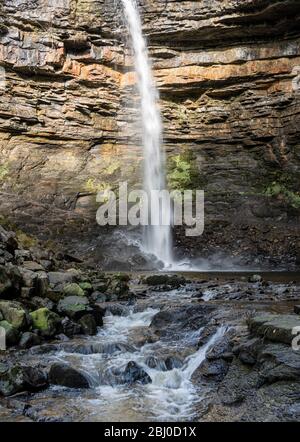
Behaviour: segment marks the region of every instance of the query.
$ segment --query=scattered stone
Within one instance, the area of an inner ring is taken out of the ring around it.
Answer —
[[[49,373],[49,380],[50,384],[59,385],[64,386],[70,388],[89,388],[89,384],[88,380],[85,375],[81,372],[73,368],[67,364],[56,363],[51,366]]]

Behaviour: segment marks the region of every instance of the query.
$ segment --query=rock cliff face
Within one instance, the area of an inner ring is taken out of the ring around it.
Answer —
[[[291,0],[208,0],[190,1],[140,0],[142,19],[161,96],[161,107],[164,123],[164,141],[168,156],[168,179],[172,188],[196,187],[206,191],[206,227],[204,235],[191,243],[178,228],[175,239],[182,253],[188,249],[191,255],[209,256],[221,250],[232,256],[243,257],[245,263],[255,255],[272,262],[296,263],[300,247],[297,239],[300,203],[299,189],[300,79],[300,2]],[[23,228],[47,238],[70,239],[70,233],[81,231],[80,241],[92,241],[99,229],[95,225],[95,192],[126,179],[133,183],[139,182],[141,154],[138,130],[134,123],[136,116],[132,57],[124,43],[126,34],[119,0],[2,0],[0,7],[0,62],[7,81],[0,83],[0,182],[1,190],[0,213],[10,218]]]

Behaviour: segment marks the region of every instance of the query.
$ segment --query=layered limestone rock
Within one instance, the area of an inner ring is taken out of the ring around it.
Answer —
[[[164,124],[164,142],[168,155],[169,183],[172,188],[190,187],[204,189],[206,194],[206,229],[203,237],[188,240],[181,229],[176,230],[177,245],[195,255],[207,256],[223,250],[228,254],[242,256],[261,255],[274,261],[295,262],[300,248],[297,240],[300,202],[299,189],[300,57],[300,5],[298,1],[237,0],[186,1],[140,0],[144,28],[161,97],[161,107]],[[1,191],[0,212],[29,230],[47,238],[69,239],[69,232],[81,230],[80,240],[92,241],[96,232],[102,232],[95,224],[95,193],[125,180],[137,185],[141,180],[140,171],[141,153],[139,132],[135,122],[137,115],[132,58],[125,43],[125,32],[119,0],[44,0],[28,1],[4,0],[0,7],[0,62],[7,81],[0,83],[0,179]]]

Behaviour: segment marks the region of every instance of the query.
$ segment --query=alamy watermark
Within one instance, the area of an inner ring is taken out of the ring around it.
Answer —
[[[0,351],[2,351],[6,350],[6,330],[2,327],[0,325]]]
[[[151,190],[149,193],[144,190],[133,190],[129,192],[127,182],[121,182],[119,186],[118,192],[107,190],[99,192],[96,199],[97,203],[102,203],[97,211],[96,217],[97,223],[101,226],[109,225],[114,226],[118,225],[123,226],[129,225],[136,226],[186,226],[186,236],[199,236],[203,234],[204,228],[204,190],[187,190],[181,191],[177,190],[169,192],[168,190]]]

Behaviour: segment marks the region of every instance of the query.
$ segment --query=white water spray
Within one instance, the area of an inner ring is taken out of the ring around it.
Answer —
[[[183,367],[179,369],[175,367],[173,370],[165,372],[154,370],[147,370],[152,380],[152,385],[176,389],[182,388],[187,386],[190,382],[192,376],[196,370],[201,364],[205,360],[207,352],[211,349],[214,345],[227,331],[227,327],[221,325],[216,332],[208,341],[208,342],[197,351],[186,359]]]
[[[132,48],[134,56],[135,71],[137,75],[138,89],[140,95],[144,158],[144,188],[150,197],[150,190],[161,190],[165,189],[166,182],[165,175],[165,157],[161,147],[162,139],[162,126],[160,114],[158,106],[158,91],[156,89],[146,43],[142,33],[142,26],[139,11],[135,0],[121,0],[124,8],[124,13],[131,39]],[[161,202],[160,207],[156,207],[159,214],[159,225],[147,226],[144,233],[144,247],[146,251],[155,255],[169,267],[172,262],[171,225],[171,210],[167,203]],[[169,220],[169,225],[163,225],[162,220],[162,217]]]

